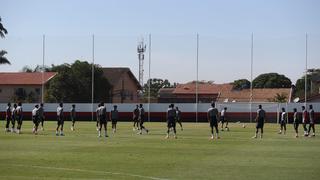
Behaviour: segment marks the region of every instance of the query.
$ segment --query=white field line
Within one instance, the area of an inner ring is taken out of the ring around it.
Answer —
[[[126,176],[142,178],[146,179],[159,180],[168,180],[170,179],[154,177],[150,176],[146,176],[134,174],[126,173],[117,172],[103,171],[92,170],[78,169],[71,168],[55,167],[43,166],[31,165],[13,164],[6,164],[6,166],[11,166],[22,167],[26,167],[30,168],[30,167],[34,168],[47,169],[54,170],[71,171],[84,172],[100,174],[106,174],[117,175]]]
[[[2,178],[6,179],[13,178],[17,178],[25,180],[26,178],[26,176],[10,175],[0,175],[0,179],[2,180]],[[53,177],[51,178],[37,175],[35,176],[34,177],[33,175],[32,180],[39,179],[41,180],[46,179],[51,179],[56,180],[56,177]],[[75,180],[84,179],[89,179],[87,178],[78,178],[80,177],[74,178],[63,178],[59,177],[59,179],[64,180],[70,180],[77,179]],[[100,179],[102,178],[96,179],[89,178],[91,179],[89,180],[106,180],[104,179]]]

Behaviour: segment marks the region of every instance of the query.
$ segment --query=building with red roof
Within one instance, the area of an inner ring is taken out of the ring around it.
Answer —
[[[139,82],[134,75],[130,69],[126,67],[104,67],[102,68],[104,77],[108,80],[112,87],[111,90],[111,102],[109,103],[139,103],[140,101],[139,92],[143,89]]]
[[[0,74],[0,102],[4,103],[17,100],[18,95],[19,96],[24,96],[28,98],[30,98],[26,101],[33,102],[40,102],[41,100],[42,94],[42,90],[41,89],[43,84],[45,84],[57,74],[58,73],[52,72],[43,72],[45,73],[37,72],[31,72],[33,73],[25,72],[3,72],[1,73]]]
[[[199,103],[209,103],[213,101],[216,102],[250,102],[251,93],[250,89],[234,89],[232,83],[218,84],[211,83],[205,82],[199,82],[197,86],[195,82],[189,82],[191,83],[181,84],[178,85],[174,88],[163,88],[159,90],[159,95],[158,102],[163,103],[196,103],[196,93],[198,93],[198,97]],[[287,100],[290,100],[292,93],[291,88],[261,88],[263,89],[254,88],[252,92],[252,102],[273,102],[277,94],[285,96]],[[198,91],[197,88],[198,85]]]

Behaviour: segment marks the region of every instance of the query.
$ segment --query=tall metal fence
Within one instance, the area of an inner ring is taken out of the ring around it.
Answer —
[[[319,68],[320,51],[316,48],[320,47],[320,34],[296,34],[283,37],[275,35],[264,35],[252,33],[223,35],[203,34],[181,34],[177,35],[145,34],[140,35],[97,35],[79,36],[69,35],[63,36],[45,35],[17,37],[9,35],[1,41],[1,47],[8,52],[7,57],[11,62],[12,66],[1,66],[1,72],[9,71],[13,72],[21,71],[24,66],[29,66],[33,71],[37,65],[49,67],[66,63],[71,64],[76,60],[81,60],[104,67],[129,67],[137,80],[141,74],[144,82],[139,82],[143,87],[147,84],[147,80],[151,78],[168,79],[171,84],[178,83],[185,83],[194,81],[198,84],[202,80],[217,83],[229,83],[239,79],[247,79],[251,81],[261,73],[275,72],[286,75],[291,79],[293,84],[307,73],[309,68]],[[145,108],[155,112],[159,109],[166,109],[167,104],[152,104],[157,101],[158,96],[150,93],[150,89],[146,86],[143,92],[121,91],[120,95],[125,95],[124,103],[146,103]],[[202,121],[204,110],[208,108],[208,104],[199,103],[198,85],[195,90],[195,96],[191,103],[182,105],[190,115],[189,120]],[[99,82],[95,82],[95,75],[91,72],[81,75],[87,79],[91,79],[92,84],[86,90],[90,93],[88,101],[91,105],[78,105],[84,108],[84,112],[94,112],[97,102],[101,101],[108,102],[108,99],[96,99],[97,95],[93,90],[99,86]],[[56,93],[51,95],[46,86],[30,88],[37,89],[32,95],[37,97],[34,102],[43,102],[47,105],[49,110],[56,105],[50,105],[44,94],[55,97]],[[230,112],[243,110],[251,106],[253,112],[256,108],[254,96],[250,94],[249,98],[252,104],[246,103],[225,104],[230,107]],[[142,40],[146,46],[144,54],[143,71],[139,71],[139,63],[137,46]],[[306,81],[304,88],[305,95],[313,94],[320,91],[316,89],[318,81]],[[2,103],[13,102],[12,94],[8,95],[6,90],[7,86],[1,86],[0,98],[8,98],[0,101]],[[270,107],[274,113],[279,105],[271,104]],[[29,90],[24,95],[26,103],[30,94]],[[61,101],[70,103],[74,101],[67,101],[62,98],[55,102]],[[71,85],[66,87],[70,92],[74,91]],[[140,99],[131,102],[133,95]],[[131,106],[123,103],[119,108]],[[123,91],[129,83],[123,83]],[[22,84],[14,90],[26,87]],[[150,122],[154,119],[150,114]],[[112,102],[119,104],[121,103],[114,100]],[[111,97],[117,93],[110,93]],[[266,104],[267,111],[270,104]],[[59,89],[54,92],[59,94]],[[288,110],[292,108],[290,103]],[[252,121],[252,117],[248,118]]]

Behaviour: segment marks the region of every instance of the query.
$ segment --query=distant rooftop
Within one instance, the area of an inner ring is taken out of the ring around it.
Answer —
[[[216,101],[221,102],[228,101],[245,102],[249,102],[250,100],[251,93],[250,89],[246,89],[238,90],[233,89],[233,85],[230,83],[221,84],[207,83],[198,83],[198,95],[207,95],[216,96]],[[253,101],[258,102],[266,102],[273,101],[277,94],[286,96],[289,99],[291,99],[291,88],[254,88],[252,94]],[[179,84],[174,88],[167,88],[169,89],[164,88],[160,89],[159,94],[168,97],[183,95],[194,96],[196,93],[196,82],[190,82],[185,84]]]
[[[42,82],[42,73],[40,72],[4,72],[0,73],[0,85],[41,85],[43,84],[41,83],[45,83],[55,76],[58,73],[54,72],[44,72],[43,75],[44,77]]]

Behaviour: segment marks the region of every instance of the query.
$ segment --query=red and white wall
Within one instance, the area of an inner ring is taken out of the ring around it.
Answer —
[[[220,112],[224,107],[227,107],[228,117],[229,121],[233,121],[250,122],[250,115],[252,120],[255,118],[258,105],[261,104],[266,112],[267,114],[267,122],[277,122],[278,117],[278,113],[280,112],[282,107],[285,107],[287,112],[289,112],[289,122],[292,116],[293,108],[297,108],[300,113],[301,111],[301,107],[305,103],[280,103],[282,104],[274,103],[252,103],[252,106],[248,103],[217,103],[216,106]],[[208,103],[202,103],[197,105],[192,103],[182,103],[180,104],[175,104],[182,112],[182,121],[195,122],[198,120],[198,122],[207,122],[206,115],[207,111],[211,104]],[[146,121],[148,121],[148,116],[150,113],[150,121],[166,121],[166,112],[168,108],[169,104],[163,103],[153,103],[149,104],[143,104],[146,112]],[[76,103],[77,118],[78,120],[91,121],[93,113],[93,118],[95,121],[95,111],[97,107],[97,103],[92,104],[90,103]],[[132,112],[135,108],[136,104],[105,104],[109,113],[113,106],[113,105],[117,105],[120,115],[120,121],[132,121]],[[56,109],[59,104],[53,103],[44,103],[45,115],[47,120],[56,120]],[[23,104],[24,119],[29,120],[31,119],[31,112],[35,105],[33,102],[29,104]],[[316,122],[319,123],[320,119],[320,103],[311,103],[316,113]],[[64,103],[64,112],[66,120],[70,120],[69,115],[72,103]],[[0,119],[5,119],[5,110],[8,104],[4,103],[0,103]],[[308,102],[307,107],[308,109],[309,103]]]

